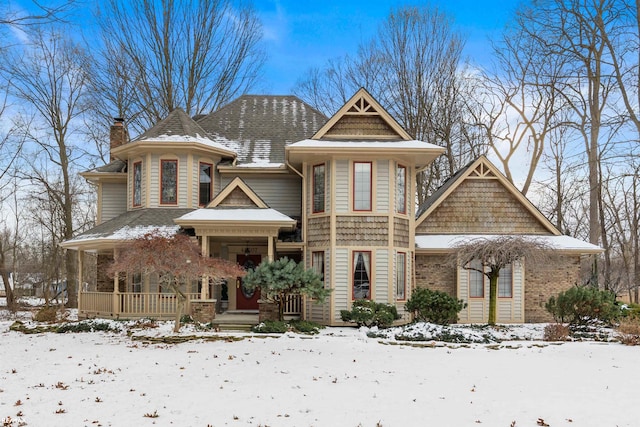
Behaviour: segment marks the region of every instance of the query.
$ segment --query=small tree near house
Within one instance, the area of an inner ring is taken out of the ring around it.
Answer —
[[[298,263],[291,259],[284,257],[275,261],[264,261],[253,270],[248,272],[244,279],[245,286],[251,290],[261,288],[261,298],[278,305],[278,315],[281,322],[284,318],[284,309],[287,299],[292,295],[306,295],[321,303],[330,294],[331,290],[324,287],[321,275],[312,269],[305,269],[303,262]]]
[[[120,273],[140,273],[144,275],[157,274],[162,284],[168,286],[175,294],[177,303],[174,332],[178,332],[180,327],[180,321],[187,298],[181,287],[190,281],[205,276],[214,280],[230,277],[244,276],[246,272],[243,268],[236,264],[226,260],[202,256],[199,245],[185,234],[176,234],[168,237],[158,231],[154,231],[134,240],[118,252],[107,272],[112,277]]]
[[[497,290],[498,280],[501,270],[514,262],[526,259],[529,265],[534,265],[548,258],[549,251],[553,249],[546,243],[538,239],[522,236],[515,236],[506,235],[489,238],[480,237],[464,241],[456,245],[453,262],[468,270],[475,270],[485,275],[489,280],[489,312],[488,321],[489,325],[495,325],[497,316]],[[471,267],[473,261],[480,264],[478,268]]]

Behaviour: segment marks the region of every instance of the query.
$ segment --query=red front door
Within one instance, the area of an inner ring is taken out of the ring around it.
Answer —
[[[243,285],[243,281],[240,279],[238,288],[236,290],[236,309],[241,310],[258,310],[258,300],[260,296],[260,292],[259,289],[252,291],[247,290]],[[242,266],[247,270],[257,267],[261,260],[261,255],[251,255],[237,254],[237,263]]]

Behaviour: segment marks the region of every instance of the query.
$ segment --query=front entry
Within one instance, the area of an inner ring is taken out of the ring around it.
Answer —
[[[258,310],[258,302],[260,295],[260,290],[258,289],[251,291],[247,290],[244,286],[244,282],[241,278],[238,282],[238,287],[236,290],[236,310]],[[237,254],[237,263],[245,268],[247,271],[252,269],[261,263],[261,255],[253,255]]]

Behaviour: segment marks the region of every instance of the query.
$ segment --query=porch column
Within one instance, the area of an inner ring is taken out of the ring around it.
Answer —
[[[200,297],[204,300],[209,299],[209,279],[206,275],[202,277],[201,293]],[[201,239],[201,252],[203,257],[209,257],[209,235],[203,235]]]
[[[267,257],[268,261],[273,261],[274,259],[274,245],[273,238],[272,236],[268,236],[268,250]]]
[[[118,317],[119,317],[119,311],[120,313],[119,304],[119,272],[116,272],[114,278],[113,304],[113,311],[112,315]]]
[[[84,251],[78,249],[77,254],[77,275],[78,281],[77,302],[77,306],[79,310],[81,307],[81,296],[83,289],[83,265]]]

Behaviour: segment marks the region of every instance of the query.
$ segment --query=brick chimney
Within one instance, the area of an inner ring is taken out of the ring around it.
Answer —
[[[115,117],[114,122],[110,129],[110,152],[114,151],[112,150],[128,142],[128,138],[129,138],[127,130],[124,124],[124,118]],[[110,158],[111,161],[116,160],[111,153]]]

